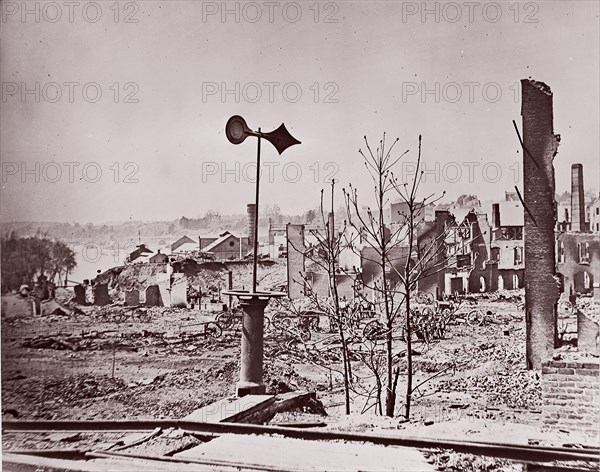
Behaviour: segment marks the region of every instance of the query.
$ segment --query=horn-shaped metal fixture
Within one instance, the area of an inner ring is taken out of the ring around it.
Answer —
[[[255,132],[248,127],[244,119],[238,115],[233,115],[228,121],[225,129],[228,140],[234,144],[240,144],[249,136],[254,136],[263,138],[272,143],[280,155],[290,146],[302,143],[291,135],[283,123],[275,130],[269,133]]]
[[[228,121],[225,129],[227,138],[231,143],[235,144],[239,144],[243,142],[246,138],[248,136],[252,135],[253,133],[247,125],[245,121],[242,117],[238,115],[233,115]]]

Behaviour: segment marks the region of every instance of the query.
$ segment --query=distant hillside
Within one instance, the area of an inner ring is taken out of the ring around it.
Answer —
[[[76,243],[83,243],[92,242],[99,245],[108,247],[116,242],[122,244],[132,241],[136,243],[139,241],[158,245],[159,241],[170,243],[185,234],[195,239],[198,235],[211,234],[216,234],[226,230],[234,233],[246,235],[247,229],[247,215],[221,215],[209,212],[203,218],[190,218],[184,217],[171,221],[158,221],[154,222],[136,221],[121,222],[97,225],[92,224],[39,222],[20,222],[0,223],[0,233],[4,235],[11,231],[15,231],[20,236],[31,236],[39,232],[47,233],[50,238]],[[275,224],[291,222],[298,223],[303,221],[304,215],[286,215],[274,214],[272,211],[259,219],[259,237],[265,240],[268,233],[269,219]]]

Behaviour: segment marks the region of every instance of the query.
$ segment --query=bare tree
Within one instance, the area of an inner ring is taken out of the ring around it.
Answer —
[[[365,141],[367,152],[359,151],[364,160],[365,165],[373,181],[376,211],[367,208],[366,215],[361,211],[357,191],[351,184],[349,192],[344,191],[348,210],[349,224],[357,229],[368,246],[374,250],[374,259],[370,261],[378,264],[380,269],[379,280],[370,282],[363,280],[364,285],[381,295],[379,305],[383,312],[383,321],[385,325],[385,349],[386,353],[385,368],[385,411],[387,416],[393,416],[396,396],[396,387],[400,369],[393,370],[393,337],[394,307],[395,300],[389,271],[392,246],[389,230],[386,226],[384,220],[384,208],[390,203],[388,195],[394,188],[391,171],[393,167],[408,151],[403,152],[398,158],[391,155],[398,138],[386,151],[385,134],[374,154],[365,135]]]
[[[417,172],[410,182],[402,182],[394,176],[393,170],[398,163],[409,151],[405,151],[396,157],[392,154],[398,139],[386,148],[385,134],[374,152],[365,137],[366,152],[359,150],[373,183],[375,202],[374,211],[369,206],[365,211],[361,207],[356,189],[351,184],[348,191],[344,191],[346,201],[349,225],[355,228],[363,241],[361,256],[362,262],[370,262],[378,268],[378,277],[371,280],[362,279],[363,287],[378,297],[376,305],[381,316],[382,328],[381,333],[384,338],[385,356],[383,385],[385,389],[385,415],[392,417],[396,408],[397,386],[401,371],[399,366],[395,365],[393,341],[398,334],[406,341],[407,375],[404,406],[404,417],[409,418],[412,398],[414,369],[412,343],[414,333],[423,326],[415,324],[415,320],[418,316],[418,311],[411,303],[411,297],[418,288],[419,282],[444,270],[455,253],[447,250],[445,243],[446,231],[436,232],[435,225],[426,225],[424,215],[427,206],[434,204],[444,195],[419,198],[419,188],[423,178],[423,172]],[[395,224],[386,227],[384,214],[392,196],[399,198],[403,204]],[[380,386],[380,365],[372,362],[377,382]],[[421,163],[421,136],[419,136],[417,170]]]

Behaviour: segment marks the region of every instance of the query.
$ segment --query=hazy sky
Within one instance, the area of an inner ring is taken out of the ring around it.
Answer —
[[[385,130],[389,141],[400,138],[396,151],[411,150],[397,172],[409,178],[419,133],[423,135],[423,157],[428,173],[423,193],[446,190],[451,199],[465,193],[478,194],[482,200],[502,198],[504,190],[522,187],[521,151],[511,120],[520,124],[519,80],[528,77],[548,83],[554,94],[554,129],[563,137],[555,160],[557,191],[569,190],[570,164],[583,163],[586,188],[599,189],[599,1],[498,2],[226,2],[175,1],[99,2],[85,8],[86,2],[3,2],[0,61],[1,92],[2,221],[46,220],[90,222],[169,219],[200,216],[210,209],[240,214],[254,197],[256,137],[234,147],[225,137],[224,126],[230,115],[241,114],[252,128],[270,132],[283,122],[301,143],[279,155],[269,143],[263,144],[262,159],[269,166],[263,170],[261,204],[278,204],[284,212],[299,213],[318,204],[319,192],[333,174],[343,187],[352,181],[366,199],[371,185],[358,153],[366,134],[374,148]]]

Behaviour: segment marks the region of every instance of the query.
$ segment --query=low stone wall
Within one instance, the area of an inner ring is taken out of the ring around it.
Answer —
[[[582,431],[596,435],[599,435],[600,413],[600,365],[597,359],[589,358],[589,360],[563,361],[550,361],[543,364],[541,381],[542,389],[542,420],[545,426],[575,431]]]

